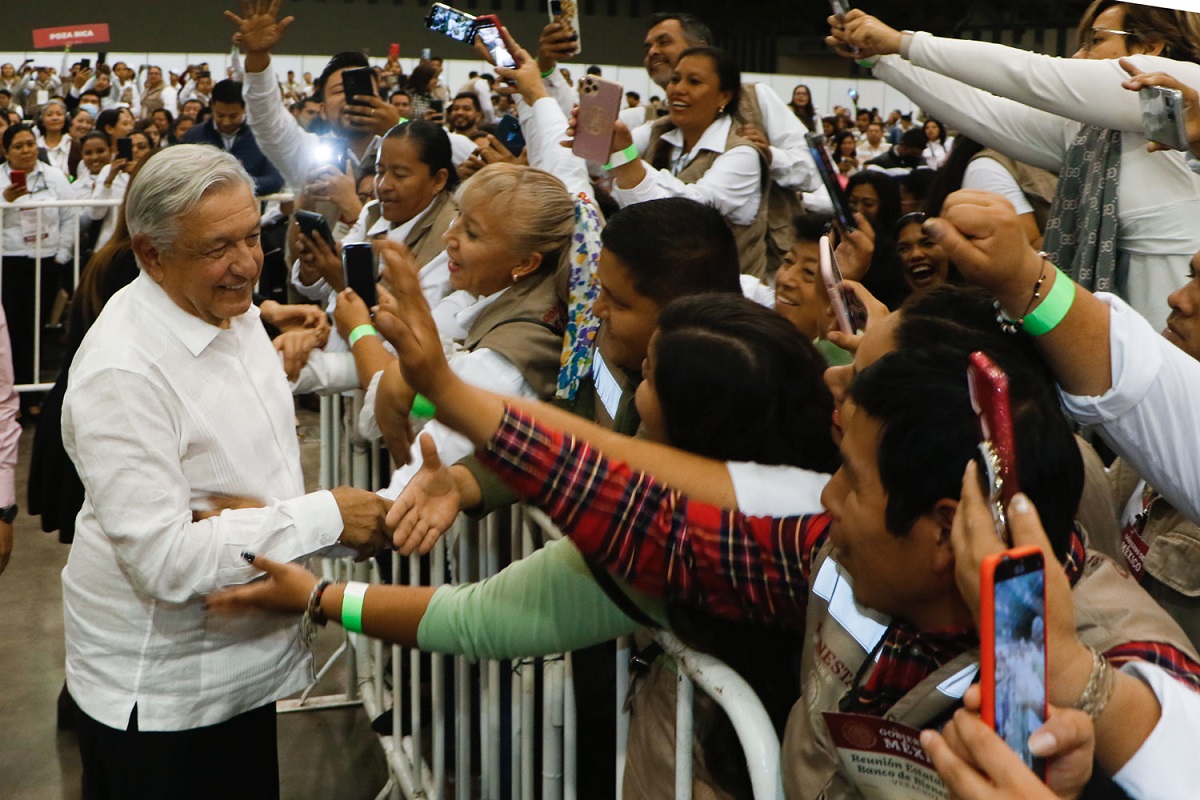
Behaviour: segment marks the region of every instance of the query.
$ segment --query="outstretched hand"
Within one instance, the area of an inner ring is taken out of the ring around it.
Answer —
[[[408,483],[387,514],[386,523],[393,530],[393,545],[401,555],[427,555],[444,532],[450,528],[459,513],[460,498],[455,481],[448,467],[441,462],[434,440],[429,434],[422,434],[419,439],[422,456],[422,467]]]
[[[376,327],[395,349],[405,382],[415,391],[433,399],[441,386],[453,378],[431,310],[422,292],[416,272],[398,247],[387,241],[374,244],[385,266],[383,273],[391,290],[380,288],[378,310],[375,316]]]
[[[1132,77],[1122,83],[1122,87],[1135,92],[1150,86],[1157,86],[1179,90],[1183,96],[1187,140],[1194,155],[1200,152],[1200,93],[1194,88],[1163,72],[1145,73],[1126,58],[1121,58],[1118,63]],[[1165,144],[1151,141],[1147,147],[1150,152],[1173,149]]]
[[[295,19],[291,15],[279,20],[279,12],[283,0],[242,0],[242,17],[230,11],[225,11],[224,16],[239,27],[233,36],[233,42],[241,47],[246,54],[269,54],[270,50],[282,39],[287,29]],[[256,72],[261,70],[248,70]]]
[[[899,53],[903,34],[874,17],[869,15],[859,9],[851,9],[844,17],[830,16],[827,20],[831,27],[831,34],[825,40],[826,44],[834,48],[838,55],[849,58],[862,59],[874,56]]]
[[[317,576],[298,564],[276,562],[261,556],[246,554],[247,561],[266,574],[266,580],[258,580],[244,585],[223,589],[208,595],[205,602],[209,610],[220,612],[231,612],[256,609],[301,615],[307,608],[309,596],[318,582]]]

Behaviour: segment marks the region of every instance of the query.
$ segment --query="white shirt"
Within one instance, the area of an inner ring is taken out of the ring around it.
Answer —
[[[39,161],[34,168],[26,173],[26,184],[30,192],[11,204],[0,195],[0,209],[2,213],[2,255],[36,257],[55,260],[64,264],[71,260],[74,249],[75,224],[78,217],[78,209],[50,207],[37,210],[38,201],[59,201],[77,199],[77,194],[64,173]],[[11,168],[7,163],[0,166],[0,193],[11,184]],[[41,220],[40,230],[38,225],[39,213]]]
[[[670,169],[657,170],[643,160],[646,175],[636,187],[625,189],[613,185],[612,196],[621,207],[651,200],[669,197],[685,197],[715,208],[730,224],[748,225],[756,218],[762,198],[762,164],[758,151],[750,145],[740,145],[727,150],[725,146],[732,124],[732,118],[726,113],[707,127],[690,151],[683,152],[683,134],[676,128],[663,133],[662,140],[675,147]],[[674,176],[705,149],[720,154],[704,175],[694,183],[688,184]],[[648,155],[650,127],[644,126],[633,132],[634,145],[642,156]]]
[[[1058,173],[1067,150],[1083,124],[1123,131],[1118,197],[1119,251],[1129,257],[1129,278],[1123,292],[1126,299],[1158,329],[1166,323],[1166,295],[1186,283],[1190,259],[1200,248],[1200,179],[1188,169],[1184,155],[1176,151],[1147,153],[1138,95],[1120,86],[1128,77],[1116,60],[1061,59],[985,42],[944,39],[917,32],[910,46],[911,63],[895,55],[881,58],[872,73],[906,95],[932,115],[966,135],[1017,160]],[[1144,72],[1166,72],[1191,86],[1200,86],[1200,64],[1139,55],[1129,59]]]
[[[873,148],[865,138],[857,146],[856,156],[861,163],[873,159],[886,153],[890,150],[890,145],[885,139],[881,139],[878,145]]]
[[[111,185],[105,185],[113,167],[109,164],[103,167],[91,186],[91,200],[123,200],[129,184],[129,175],[123,171],[113,178]],[[85,216],[93,220],[103,220],[93,249],[97,251],[109,241],[115,232],[120,213],[120,206],[92,206],[86,208]]]
[[[1100,293],[1095,295],[1110,305],[1111,388],[1099,397],[1074,396],[1059,391],[1065,412],[1078,423],[1099,425],[1105,438],[1124,460],[1189,519],[1200,519],[1200,414],[1196,414],[1196,400],[1200,395],[1200,363],[1160,335],[1128,305],[1112,294]]]
[[[526,139],[529,165],[546,171],[562,180],[571,196],[581,193],[591,196],[592,192],[586,161],[578,157],[569,149],[560,144],[566,137],[568,121],[561,108],[552,97],[541,98],[531,106],[521,97],[517,106],[522,132]]]
[[[922,153],[922,157],[928,167],[935,170],[939,169],[944,165],[950,154],[953,144],[953,137],[949,137],[944,143],[939,141],[930,141],[924,149]]]
[[[985,156],[972,159],[967,166],[962,181],[962,188],[993,192],[1002,196],[1012,204],[1018,215],[1033,213],[1034,209],[1014,177],[1000,162]]]
[[[1171,800],[1191,796],[1200,782],[1200,761],[1195,756],[1195,737],[1200,728],[1200,695],[1157,666],[1145,662],[1133,661],[1122,666],[1121,671],[1140,679],[1152,689],[1163,711],[1157,724],[1140,748],[1112,778],[1133,800]]]
[[[46,144],[44,135],[38,133],[37,140],[38,146],[46,150],[50,164],[60,170],[70,179],[69,159],[71,150],[72,138],[64,132],[60,139],[59,144],[52,148]]]
[[[825,509],[821,502],[821,493],[830,479],[830,475],[793,466],[781,465],[765,465],[748,462],[727,462],[726,466],[733,486],[738,510],[749,516],[785,517],[822,513]]]
[[[301,644],[296,617],[256,612],[225,616],[206,613],[202,598],[219,586],[250,581],[259,574],[239,556],[244,549],[282,561],[300,560],[335,544],[343,528],[335,499],[328,491],[305,495],[291,399],[283,372],[254,306],[223,330],[183,311],[145,272],[113,297],[86,336],[73,363],[63,409],[63,440],[86,489],[63,582],[68,687],[84,713],[104,724],[124,731],[136,703],[140,730],[181,730],[214,724],[302,689],[313,675],[311,653]],[[253,497],[266,507],[231,511],[193,523],[193,510],[206,508],[210,495]]]

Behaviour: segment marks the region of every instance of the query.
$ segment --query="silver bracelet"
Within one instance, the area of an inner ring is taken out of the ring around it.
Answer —
[[[301,619],[301,638],[303,643],[311,649],[316,639],[318,626],[325,626],[327,620],[321,608],[321,598],[326,588],[332,583],[328,579],[321,579],[313,588],[309,597],[307,607]]]
[[[1103,712],[1113,693],[1115,686],[1115,676],[1110,663],[1106,657],[1094,648],[1089,648],[1093,658],[1093,666],[1084,690],[1074,707],[1088,714],[1091,719],[1095,720]]]

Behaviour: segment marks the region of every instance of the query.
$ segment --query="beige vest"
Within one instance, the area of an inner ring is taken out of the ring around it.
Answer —
[[[972,161],[979,158],[990,158],[1001,164],[1013,177],[1033,208],[1034,217],[1039,232],[1044,232],[1057,186],[1057,175],[1047,170],[1016,161],[988,147],[972,157]]]
[[[146,119],[151,117],[155,111],[162,109],[165,105],[162,96],[165,83],[151,89],[145,89],[141,96],[141,118]]]
[[[422,218],[409,232],[405,238],[404,243],[413,255],[419,267],[423,267],[445,250],[445,243],[442,236],[452,223],[458,212],[452,193],[443,190],[435,199],[432,205]],[[369,231],[381,219],[381,209],[378,201],[371,201],[366,208],[365,230]],[[386,238],[387,233],[381,233],[371,238]]]
[[[821,712],[839,711],[839,702],[850,690],[855,677],[890,620],[854,605],[846,575],[831,557],[831,545],[827,543],[815,559],[806,624],[807,633],[801,665],[801,697],[789,716],[782,748],[784,790],[789,800],[862,798],[857,789],[838,772],[838,757]],[[1152,641],[1168,643],[1197,658],[1183,631],[1146,594],[1128,574],[1101,553],[1089,551],[1083,575],[1073,589],[1077,632],[1081,641],[1103,652],[1127,641]],[[916,728],[938,721],[958,706],[978,659],[978,647],[959,655],[916,686],[884,715],[888,719]]]
[[[795,219],[805,212],[800,194],[794,190],[783,186],[772,180],[767,189],[767,274],[774,274],[795,242]],[[743,84],[738,112],[735,116],[735,125],[752,125],[765,132],[765,126],[756,91],[755,84]]]
[[[485,347],[503,356],[515,366],[540,399],[550,399],[556,391],[566,323],[566,312],[559,285],[565,277],[560,278],[560,270],[544,269],[517,282],[481,313],[468,332],[463,346],[469,351]]]
[[[754,220],[748,225],[729,225],[735,236],[738,247],[741,272],[760,278],[765,277],[767,269],[766,248],[767,216],[767,193],[768,167],[763,161],[762,170],[764,181],[763,197]],[[674,127],[669,118],[665,117],[653,122],[647,151],[650,155],[650,162],[660,169],[671,145],[660,142],[662,135]],[[676,174],[677,178],[686,183],[696,183],[710,168],[720,154],[704,149],[687,166]],[[726,142],[726,150],[739,145],[754,146],[749,141],[736,134],[737,123],[735,119]]]

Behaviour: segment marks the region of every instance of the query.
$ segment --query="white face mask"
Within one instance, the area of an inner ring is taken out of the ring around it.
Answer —
[[[87,112],[94,120],[98,115],[100,111],[99,107],[90,103],[88,104],[80,104],[79,108]]]

